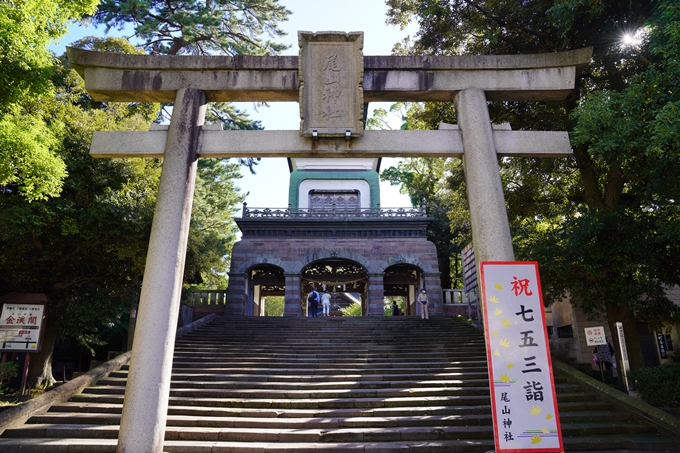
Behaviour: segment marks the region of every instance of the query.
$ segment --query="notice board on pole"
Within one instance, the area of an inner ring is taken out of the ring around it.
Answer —
[[[41,349],[44,332],[46,305],[41,303],[32,303],[28,304],[18,303],[5,303],[1,305],[0,316],[0,351],[29,352],[39,352]]]
[[[554,383],[538,268],[536,262],[481,262],[480,269],[481,301],[484,314],[484,325],[488,362],[496,453],[543,452],[560,452],[564,451]]]

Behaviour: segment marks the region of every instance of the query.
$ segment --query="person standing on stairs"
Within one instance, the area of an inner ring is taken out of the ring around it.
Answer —
[[[396,300],[393,300],[392,305],[392,316],[398,316],[400,315],[400,311]]]
[[[328,290],[325,290],[323,295],[321,297],[323,312],[323,316],[325,317],[329,316],[331,295],[329,294]]]
[[[308,301],[310,305],[311,312],[311,316],[313,317],[317,317],[318,315],[318,305],[320,298],[320,296],[315,287],[314,286],[308,297]]]
[[[428,297],[426,293],[426,291],[423,287],[420,292],[417,299],[418,301],[421,305],[421,318],[424,319],[429,319],[428,306]]]

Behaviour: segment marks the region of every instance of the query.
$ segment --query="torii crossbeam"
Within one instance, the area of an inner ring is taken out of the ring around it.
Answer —
[[[567,132],[531,132],[492,128],[486,102],[492,100],[564,100],[574,89],[576,75],[589,63],[592,49],[540,55],[420,57],[362,56],[363,33],[318,33],[300,32],[301,57],[150,56],[101,53],[70,48],[66,51],[71,64],[85,80],[86,89],[96,101],[123,102],[175,102],[169,128],[156,127],[148,132],[96,132],[90,153],[96,157],[163,157],[163,167],[146,264],[117,452],[161,453],[166,423],[173,352],[195,178],[197,157],[463,157],[477,261],[514,261],[514,257],[497,160],[498,156],[560,157],[571,153]],[[258,102],[301,101],[302,131],[223,131],[203,126],[206,103],[220,101],[253,101]],[[459,127],[447,125],[436,131],[365,131],[357,119],[367,101],[453,101],[456,105]]]

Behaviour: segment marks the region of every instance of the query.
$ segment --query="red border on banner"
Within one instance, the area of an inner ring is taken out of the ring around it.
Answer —
[[[480,263],[480,277],[478,284],[481,290],[481,302],[484,319],[484,328],[490,387],[492,418],[494,430],[494,438],[496,453],[543,453],[564,452],[564,447],[556,393],[555,388],[551,354],[550,355],[549,340],[546,327],[543,330],[544,340],[548,361],[548,365],[550,373],[550,383],[553,394],[553,400],[559,444],[558,448],[532,449],[523,448],[519,449],[505,449],[499,448],[499,430],[496,422],[497,418],[495,401],[496,397],[493,379],[493,368],[491,356],[492,356],[488,318],[486,284],[484,266],[495,265],[533,265],[535,272],[539,299],[543,308],[544,304],[542,294],[542,290],[538,268],[538,263],[534,261],[525,262],[505,261],[499,262],[488,261]],[[545,315],[545,311],[541,309],[541,314],[544,328],[546,326]]]

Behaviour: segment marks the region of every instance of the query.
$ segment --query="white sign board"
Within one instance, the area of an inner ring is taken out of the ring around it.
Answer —
[[[564,452],[554,383],[537,262],[481,262],[480,269],[482,302],[491,393],[491,400],[496,453],[539,452]]]
[[[605,345],[607,344],[604,327],[602,326],[598,326],[596,327],[592,327],[584,328],[587,344],[589,346]]]
[[[41,304],[23,304],[7,303],[2,306],[2,311],[0,315],[0,350],[8,351],[27,352],[38,352],[41,338],[41,329],[43,325],[45,310],[45,305]]]
[[[616,322],[615,325],[617,330],[618,340],[622,361],[621,366],[621,370],[624,384],[626,388],[627,393],[631,393],[629,384],[628,379],[628,374],[630,371],[629,362],[623,326],[621,322]]]

